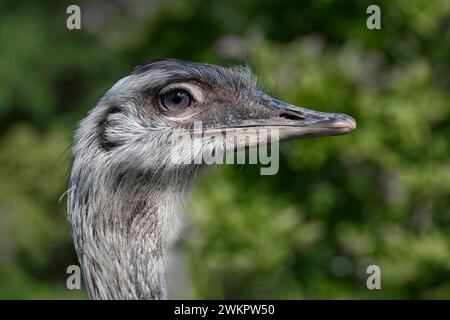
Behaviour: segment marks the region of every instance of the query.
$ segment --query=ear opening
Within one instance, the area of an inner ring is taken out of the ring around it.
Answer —
[[[115,148],[123,144],[123,143],[114,133],[118,132],[114,129],[116,125],[120,125],[120,119],[123,115],[123,109],[116,105],[109,108],[105,116],[99,123],[99,143],[102,150],[106,151],[110,151]]]

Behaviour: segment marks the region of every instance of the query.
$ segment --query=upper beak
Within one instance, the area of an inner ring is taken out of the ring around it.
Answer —
[[[258,98],[257,114],[259,115],[250,120],[244,121],[238,127],[264,127],[272,129],[278,129],[279,133],[279,140],[284,141],[293,139],[306,137],[329,136],[346,134],[352,132],[356,127],[356,121],[350,116],[339,113],[325,113],[291,105],[273,98],[261,92]]]

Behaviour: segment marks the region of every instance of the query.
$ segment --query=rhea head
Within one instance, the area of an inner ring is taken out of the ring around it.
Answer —
[[[85,141],[76,148],[86,147],[86,143],[111,163],[117,161],[131,164],[136,168],[144,169],[148,166],[171,169],[167,158],[170,148],[177,148],[170,140],[173,129],[182,129],[193,133],[195,123],[201,123],[201,132],[207,135],[219,132],[232,132],[236,135],[249,132],[248,128],[267,129],[276,129],[279,133],[279,140],[284,141],[298,138],[347,134],[355,128],[355,122],[352,117],[339,113],[324,113],[292,105],[273,98],[255,88],[255,79],[247,69],[230,69],[208,64],[202,64],[170,59],[152,61],[134,68],[111,88],[83,122],[76,137],[77,142]],[[252,144],[258,143],[256,136]]]

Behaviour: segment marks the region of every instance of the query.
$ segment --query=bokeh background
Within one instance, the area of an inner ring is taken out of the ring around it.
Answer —
[[[379,299],[450,299],[450,0],[330,1],[274,1],[264,0],[230,1],[171,0],[167,1],[51,1],[25,2],[2,0],[0,8],[0,298],[59,299],[86,298],[86,292],[66,289],[66,267],[77,262],[65,216],[65,198],[59,199],[64,192],[69,168],[71,135],[77,124],[102,94],[131,67],[150,58],[169,57],[227,65],[249,65],[258,77],[261,88],[285,101],[323,111],[348,113],[357,119],[358,127],[352,135],[299,141],[282,146],[279,174],[260,177],[258,165],[211,167],[198,177],[187,212],[186,226],[175,249],[176,270],[168,273],[174,297],[194,298]],[[382,290],[367,290],[365,268],[371,264],[379,265],[382,273]],[[81,30],[66,29],[66,7],[77,3],[82,11]],[[368,30],[366,9],[372,3],[381,7],[382,30]]]

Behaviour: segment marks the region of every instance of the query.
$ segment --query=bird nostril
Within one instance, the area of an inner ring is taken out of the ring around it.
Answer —
[[[288,120],[304,120],[305,118],[301,116],[289,113],[281,113],[279,116],[279,117],[284,118]]]

